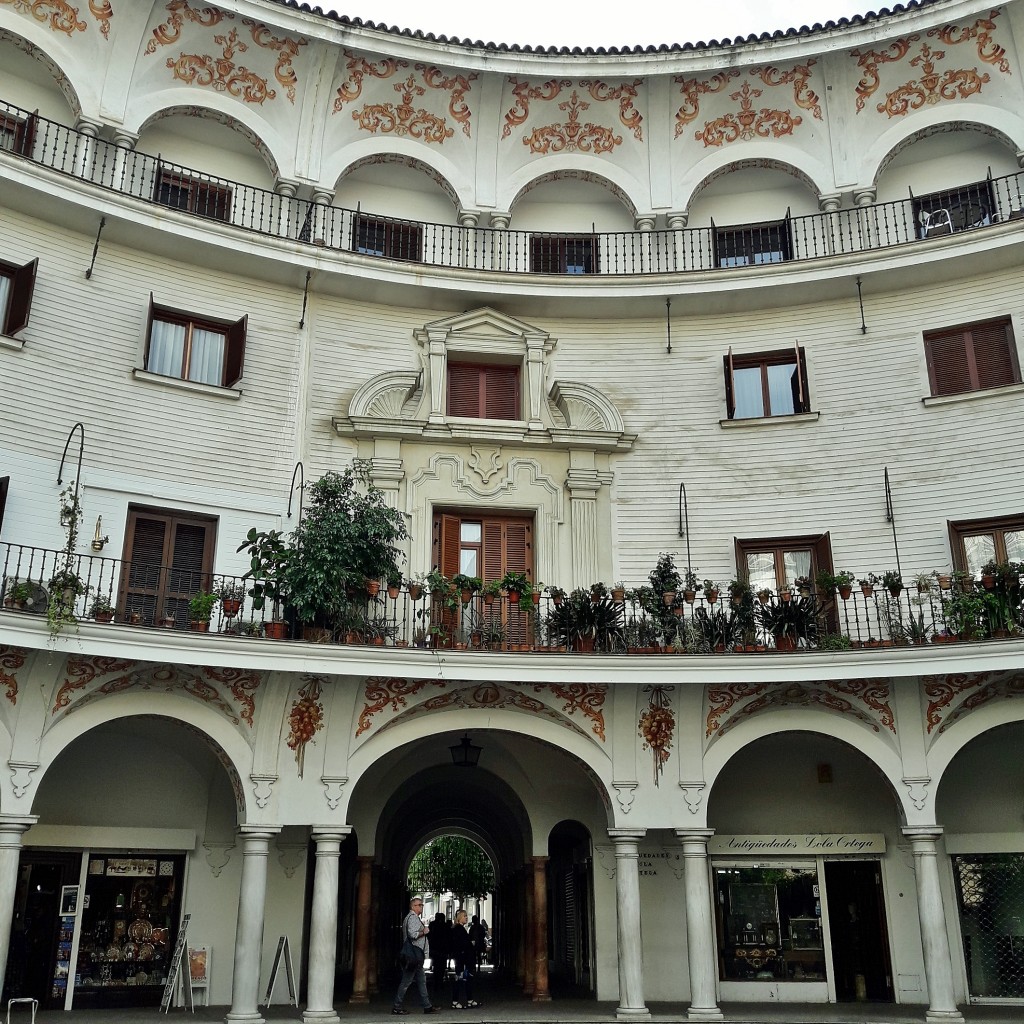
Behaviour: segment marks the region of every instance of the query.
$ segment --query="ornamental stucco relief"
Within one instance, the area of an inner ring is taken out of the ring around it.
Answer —
[[[531,103],[536,108],[554,102],[568,89],[571,93],[556,105],[565,117],[540,126],[522,137],[523,145],[534,154],[573,152],[600,154],[610,153],[624,140],[613,128],[585,119],[585,113],[596,103],[618,103],[618,122],[629,131],[638,142],[643,140],[642,115],[635,105],[643,79],[612,85],[599,80],[580,80],[575,86],[571,79],[551,79],[541,85],[509,76],[513,103],[505,114],[501,138],[509,138],[515,128],[526,123],[531,114]]]
[[[276,98],[278,92],[269,86],[267,78],[234,61],[236,54],[246,53],[250,48],[233,26],[228,32],[213,36],[213,44],[221,49],[220,55],[181,52],[177,58],[167,58],[166,65],[173,77],[188,84],[212,88],[257,105]],[[235,15],[215,7],[191,8],[186,0],[172,0],[165,6],[170,16],[154,29],[145,49],[145,55],[152,55],[161,47],[179,42],[186,21],[205,29],[235,20]],[[291,103],[295,102],[298,77],[293,65],[301,47],[306,46],[308,41],[303,38],[276,37],[266,25],[244,17],[241,24],[248,29],[253,44],[260,49],[275,51],[278,55],[273,73]]]
[[[78,9],[61,0],[0,0],[0,3],[11,6],[17,11],[29,16],[42,23],[47,23],[52,32],[61,32],[71,36],[76,32],[84,32],[88,24],[78,17]]]
[[[739,110],[726,111],[717,117],[706,120],[703,127],[695,131],[694,138],[708,147],[718,147],[732,142],[789,135],[804,121],[801,115],[792,113],[789,109],[760,106],[756,103],[766,92],[754,82],[770,88],[792,87],[792,102],[818,120],[823,118],[819,96],[810,85],[816,60],[812,59],[784,71],[774,65],[748,70],[747,77],[736,91],[729,93],[729,99],[739,104]],[[702,79],[676,76],[674,80],[685,101],[675,114],[675,138],[680,137],[689,125],[699,117],[701,97],[724,92],[732,81],[744,74],[739,69],[729,69]]]
[[[648,704],[641,714],[638,723],[639,733],[643,740],[643,750],[651,750],[653,762],[653,779],[655,786],[659,786],[661,774],[670,756],[676,721],[669,694],[674,690],[674,686],[655,686],[644,687],[643,693],[649,694]]]
[[[246,725],[242,732],[250,743],[256,707],[254,694],[263,681],[260,673],[236,668],[205,667],[195,670],[169,665],[155,665],[104,657],[71,655],[67,660],[63,680],[58,688],[51,710],[51,719],[62,713],[68,714],[100,698],[131,690],[149,692],[182,693],[217,710],[235,726]]]
[[[743,719],[762,712],[780,708],[811,707],[854,718],[876,733],[885,730],[894,735],[896,731],[889,683],[885,680],[862,679],[827,681],[812,683],[739,683],[708,687],[706,691],[707,712],[705,738],[710,742],[721,736]]]
[[[977,672],[952,674],[936,677],[925,683],[924,692],[928,700],[926,715],[927,734],[939,735],[956,722],[977,709],[997,700],[1024,698],[1024,673],[1014,672]]]
[[[28,653],[26,649],[5,645],[0,645],[0,685],[4,690],[4,696],[11,705],[16,705],[18,692],[18,681],[15,672],[24,666]]]
[[[882,50],[851,50],[863,73],[855,88],[857,114],[863,110],[867,102],[882,86],[881,65],[899,65],[913,52],[908,64],[916,72],[914,76],[886,93],[885,100],[876,105],[876,112],[887,114],[889,118],[944,101],[961,99],[980,92],[992,77],[986,72],[980,74],[977,68],[941,68],[947,57],[946,50],[933,48],[916,33],[893,41]],[[1001,12],[994,9],[987,18],[979,18],[972,25],[963,27],[948,25],[930,29],[926,35],[949,47],[972,42],[979,60],[992,66],[1002,74],[1013,74],[1004,47],[995,41],[996,19]]]
[[[347,79],[337,88],[332,111],[338,113],[362,95],[365,83],[375,80],[388,80],[403,71],[402,79],[391,87],[400,97],[399,103],[380,101],[366,104],[361,108],[352,112],[352,119],[361,130],[376,133],[406,136],[440,144],[455,134],[445,117],[415,104],[432,90],[447,92],[449,97],[447,112],[452,121],[459,126],[466,137],[471,137],[471,109],[465,99],[479,73],[459,74],[446,73],[436,66],[420,63],[412,65],[412,72],[404,74],[410,67],[410,62],[396,58],[387,58],[374,62],[345,50]]]

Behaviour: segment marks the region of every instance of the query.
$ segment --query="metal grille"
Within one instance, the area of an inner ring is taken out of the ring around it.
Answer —
[[[1024,854],[962,854],[953,858],[969,988],[972,998],[1024,998]]]

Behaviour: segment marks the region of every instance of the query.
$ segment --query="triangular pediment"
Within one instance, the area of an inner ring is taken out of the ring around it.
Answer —
[[[481,307],[430,322],[415,332],[418,340],[424,341],[430,337],[445,336],[449,338],[475,338],[521,340],[526,337],[547,339],[547,332],[529,323],[502,313],[489,307]]]

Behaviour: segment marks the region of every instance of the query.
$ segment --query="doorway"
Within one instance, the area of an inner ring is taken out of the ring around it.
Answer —
[[[831,937],[831,955],[837,1002],[867,1001],[890,1002],[894,1000],[890,955],[882,885],[880,863],[874,860],[860,861],[825,861],[825,876]]]
[[[81,854],[23,851],[20,858],[7,969],[2,998],[31,997],[39,1000],[40,1007],[46,1009],[64,1009],[67,977],[54,984],[57,958],[60,904],[62,887],[77,884],[81,867]]]

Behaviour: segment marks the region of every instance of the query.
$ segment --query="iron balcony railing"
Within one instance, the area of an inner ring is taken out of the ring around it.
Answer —
[[[365,583],[341,596],[329,620],[303,625],[287,606],[256,608],[252,580],[191,568],[87,555],[8,543],[0,547],[3,556],[0,597],[5,615],[46,618],[56,633],[86,619],[131,628],[189,630],[272,639],[398,647],[619,654],[723,654],[828,651],[1024,638],[1024,566],[1013,562],[976,581],[961,574],[911,586],[886,588],[878,584],[826,592],[812,586],[732,593],[708,589],[659,595],[644,587],[624,592],[578,589],[566,594],[554,587],[516,601],[509,593],[492,596],[443,588],[432,591],[414,583],[392,588]]]
[[[812,260],[834,256],[866,253],[1021,218],[1023,171],[927,196],[758,224],[620,232],[568,233],[531,232],[419,222],[325,205],[219,177],[116,145],[0,100],[0,148],[49,169],[126,196],[259,234],[378,259],[464,270],[595,277],[684,273]]]

